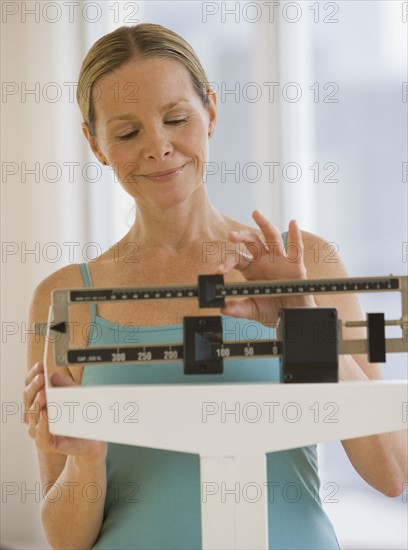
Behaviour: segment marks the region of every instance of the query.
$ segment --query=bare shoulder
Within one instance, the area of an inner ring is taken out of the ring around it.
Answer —
[[[303,230],[301,231],[304,248],[304,261],[308,274],[308,278],[339,278],[350,277],[345,265],[339,254],[339,247],[336,242],[328,241],[324,238],[315,234]]]
[[[50,302],[51,294],[52,290],[64,288],[79,288],[84,286],[79,264],[70,264],[54,272],[41,281],[36,287],[33,294],[33,302],[41,298],[41,301]]]
[[[83,280],[80,271],[79,264],[71,264],[64,267],[51,274],[41,281],[35,288],[31,298],[30,307],[30,317],[34,319],[35,317],[35,322],[46,322],[48,318],[48,311],[51,304],[51,299],[52,291],[56,289],[80,287],[83,287]]]

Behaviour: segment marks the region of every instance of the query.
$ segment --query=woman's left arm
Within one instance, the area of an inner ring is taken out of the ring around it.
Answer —
[[[401,494],[408,479],[408,438],[406,430],[399,431],[341,441],[343,446],[353,466],[363,479],[373,487],[389,497],[395,497]],[[349,277],[345,266],[337,252],[335,243],[329,243],[313,234],[301,231],[304,248],[304,261],[308,279],[335,278]],[[383,378],[378,364],[370,363],[366,355],[339,355],[339,380],[377,380]],[[359,320],[363,319],[362,313],[357,294],[353,293],[348,294],[314,295],[315,301],[318,307],[336,307],[338,311],[338,318],[344,321]],[[343,328],[342,334],[344,339],[367,338],[365,327]]]

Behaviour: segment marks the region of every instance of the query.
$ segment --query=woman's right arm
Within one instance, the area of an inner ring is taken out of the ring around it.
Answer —
[[[84,549],[91,548],[98,536],[102,525],[104,505],[106,496],[106,460],[107,444],[102,442],[53,435],[49,432],[46,409],[45,378],[43,361],[45,342],[45,337],[31,334],[28,343],[28,371],[25,382],[24,399],[26,411],[35,410],[25,415],[29,430],[29,435],[34,439],[38,452],[43,499],[41,506],[41,517],[48,543],[55,549]],[[69,266],[44,280],[36,289],[31,302],[28,322],[30,327],[36,322],[46,323],[48,319],[48,312],[51,301],[51,291],[57,288],[78,287],[82,285],[62,274],[63,270],[67,274],[76,266]],[[68,368],[56,367],[53,361],[52,347],[50,341],[48,347],[47,369],[52,385],[65,386],[76,385],[72,375]]]

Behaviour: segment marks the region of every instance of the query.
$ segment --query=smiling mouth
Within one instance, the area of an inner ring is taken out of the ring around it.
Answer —
[[[159,179],[167,177],[172,177],[177,175],[181,172],[185,165],[183,165],[164,172],[160,172],[149,174],[144,175],[144,177],[152,178],[155,179]]]

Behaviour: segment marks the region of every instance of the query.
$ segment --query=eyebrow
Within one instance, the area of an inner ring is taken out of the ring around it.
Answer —
[[[122,114],[120,115],[116,115],[110,118],[106,121],[105,126],[114,121],[121,120],[131,120],[135,119],[134,115],[130,114]],[[180,98],[167,104],[161,107],[160,112],[162,112],[167,110],[179,104],[184,102],[191,103],[188,99],[182,98]]]

